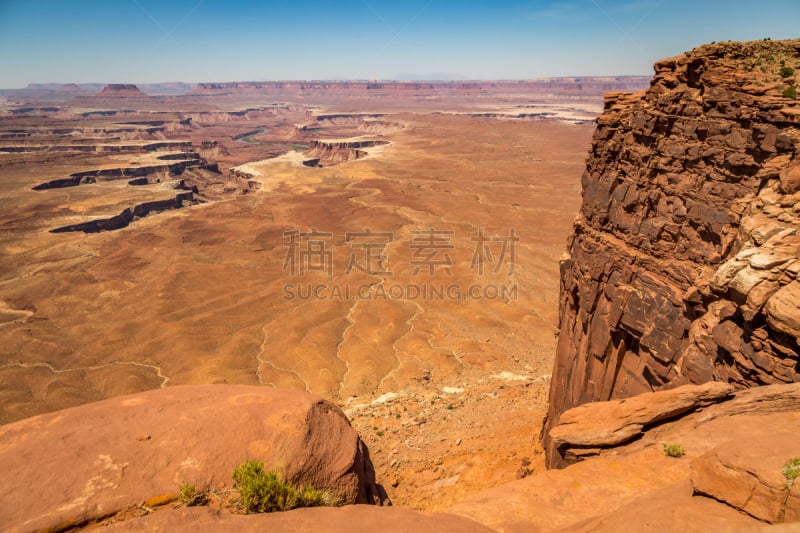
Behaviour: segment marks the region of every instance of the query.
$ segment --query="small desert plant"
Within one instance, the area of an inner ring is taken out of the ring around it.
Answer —
[[[194,484],[184,483],[179,486],[180,494],[179,498],[180,502],[187,506],[191,506],[202,505],[205,501],[205,496],[202,492],[198,492]]]
[[[680,444],[674,443],[670,444],[663,444],[663,447],[665,455],[678,458],[684,455],[685,451]]]
[[[789,460],[785,463],[782,469],[782,473],[787,480],[787,485],[790,490],[796,478],[800,477],[800,457],[796,457]]]
[[[788,86],[782,91],[782,95],[787,98],[790,98],[795,99],[797,96],[797,91],[795,86]]]
[[[289,510],[300,507],[331,506],[341,505],[343,501],[329,491],[321,491],[310,485],[298,488],[283,478],[282,474],[276,470],[265,471],[262,462],[247,460],[234,470],[233,477],[240,495],[241,502],[247,512],[255,512],[259,513]]]
[[[782,78],[792,77],[796,71],[792,68],[787,66],[783,66],[780,70],[780,74]]]

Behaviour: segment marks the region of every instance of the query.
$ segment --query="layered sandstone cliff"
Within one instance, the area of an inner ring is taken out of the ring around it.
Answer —
[[[609,94],[598,123],[583,179],[583,202],[562,268],[560,336],[552,381],[548,423],[543,432],[550,466],[562,466],[565,460],[548,435],[564,411],[587,402],[624,398],[685,383],[728,382],[737,387],[800,381],[800,280],[800,102],[794,98],[800,64],[800,40],[711,44],[657,63],[650,89],[637,94]]]
[[[143,92],[134,84],[108,84],[95,96],[102,97],[142,97],[147,95]]]

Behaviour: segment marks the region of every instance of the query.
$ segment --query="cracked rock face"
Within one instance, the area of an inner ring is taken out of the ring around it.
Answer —
[[[800,381],[798,358],[800,330],[800,101],[782,96],[781,87],[797,84],[797,74],[782,78],[781,66],[800,66],[800,40],[713,44],[657,63],[650,89],[637,94],[617,93],[607,95],[605,110],[599,119],[583,179],[583,204],[569,246],[568,258],[562,262],[560,334],[552,383],[547,433],[565,410],[587,402],[618,399],[687,383],[722,381],[739,387]],[[549,442],[549,466],[562,464]]]
[[[753,440],[743,447],[741,442],[728,442],[710,451],[691,464],[691,479],[694,492],[711,497],[732,507],[740,510],[760,520],[771,523],[796,522],[800,516],[800,485],[790,484],[781,472],[785,460],[797,452],[794,428],[786,428],[784,432]]]

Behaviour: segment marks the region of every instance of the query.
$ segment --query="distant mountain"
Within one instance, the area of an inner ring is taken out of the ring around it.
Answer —
[[[137,97],[148,96],[143,92],[134,84],[107,84],[100,92],[95,95],[99,97]]]
[[[389,79],[396,81],[463,81],[471,79],[469,78],[458,74],[436,73],[431,73],[429,74],[400,74]]]

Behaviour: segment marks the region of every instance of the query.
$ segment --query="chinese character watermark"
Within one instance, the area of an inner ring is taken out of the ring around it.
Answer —
[[[476,243],[475,248],[470,266],[471,270],[477,268],[478,274],[482,276],[484,272],[484,262],[488,260],[494,266],[493,273],[498,273],[504,262],[508,262],[509,266],[507,274],[511,275],[514,271],[516,258],[515,245],[520,239],[516,235],[514,228],[510,229],[509,236],[485,236],[483,228],[479,227],[476,235],[471,237],[470,241]],[[497,253],[497,258],[495,261],[492,251],[493,247]],[[491,246],[497,244],[498,242],[500,246]]]
[[[344,233],[344,244],[348,250],[347,262],[342,270],[335,272],[333,255],[343,247],[341,239],[337,248],[333,233],[312,228],[307,232],[292,230],[283,232],[285,253],[282,269],[294,276],[304,276],[309,273],[325,273],[330,280],[337,274],[347,276],[356,272],[385,278],[383,282],[361,285],[354,288],[346,284],[285,284],[284,299],[337,299],[341,300],[404,299],[448,300],[517,299],[518,292],[516,284],[471,285],[465,288],[457,284],[413,283],[403,285],[389,282],[395,275],[389,264],[389,246],[395,242],[395,233],[390,231],[378,232],[366,229]],[[428,228],[409,231],[411,238],[408,244],[408,264],[414,277],[422,273],[431,279],[440,271],[451,277],[457,266],[456,232],[452,230]],[[489,234],[479,226],[477,232],[470,236],[470,250],[472,254],[469,269],[481,277],[487,268],[497,275],[506,264],[506,274],[511,277],[516,267],[516,243],[521,241],[512,227],[506,235]],[[394,254],[400,249],[394,246]]]
[[[393,276],[392,272],[384,269],[384,265],[387,261],[387,257],[383,253],[387,245],[393,242],[394,236],[392,232],[374,232],[366,229],[362,232],[348,232],[345,237],[345,242],[350,244],[353,249],[360,250],[362,254],[351,251],[344,274],[348,274],[355,270],[371,275],[382,276]]]
[[[332,239],[333,234],[329,232],[319,232],[316,228],[312,228],[311,232],[301,232],[294,230],[284,232],[284,246],[288,248],[282,268],[283,271],[289,270],[292,275],[303,275],[307,272],[326,272],[329,278],[333,278],[333,259],[332,250],[327,248],[328,240]]]
[[[455,247],[450,238],[456,233],[451,230],[440,230],[428,229],[426,230],[412,230],[411,234],[413,237],[409,245],[412,252],[410,263],[413,268],[413,275],[417,274],[421,268],[426,267],[429,275],[434,276],[436,267],[443,267],[447,275],[452,275],[450,267],[455,265],[448,251]]]

